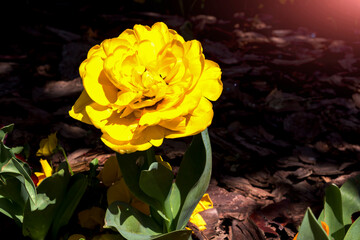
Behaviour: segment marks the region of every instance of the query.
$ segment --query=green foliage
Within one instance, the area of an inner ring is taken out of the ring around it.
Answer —
[[[0,129],[0,212],[13,219],[21,227],[24,236],[28,236],[33,239],[57,239],[57,234],[60,228],[68,222],[87,187],[87,180],[84,175],[80,174],[70,176],[68,164],[65,162],[61,164],[58,171],[51,176],[44,179],[38,187],[35,186],[30,176],[31,170],[28,164],[16,159],[15,154],[22,150],[20,147],[10,149],[4,144],[4,140],[7,134],[13,129],[13,124]],[[51,236],[49,236],[48,232],[51,232]]]
[[[132,193],[139,199],[150,205],[150,217],[138,211],[127,204],[119,202],[116,202],[110,205],[106,213],[106,226],[118,230],[122,236],[128,239],[191,239],[191,231],[185,230],[184,229],[191,215],[207,188],[210,180],[212,160],[211,155],[211,148],[207,129],[200,134],[194,136],[193,140],[186,152],[182,161],[175,182],[173,172],[156,161],[154,153],[152,149],[145,152],[137,152],[129,154],[117,155],[119,165],[126,183]]]
[[[317,221],[310,209],[307,210],[300,228],[297,240],[319,240],[326,239],[343,240],[357,239],[360,234],[360,223],[358,218],[353,224],[351,218],[353,213],[360,211],[360,175],[350,179],[340,188],[333,184],[329,185],[326,189],[325,193],[324,208]],[[321,222],[325,222],[329,228],[329,236],[327,236],[321,225]]]

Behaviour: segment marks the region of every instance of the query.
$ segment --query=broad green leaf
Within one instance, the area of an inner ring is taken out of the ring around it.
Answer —
[[[86,190],[88,183],[88,181],[85,175],[79,173],[72,176],[71,177],[66,194],[59,207],[56,213],[51,229],[51,233],[52,239],[56,239],[59,231],[61,227],[66,225],[69,221],[72,216],[82,197]]]
[[[18,174],[1,174],[0,177],[0,196],[10,200],[17,205],[22,208],[22,212],[24,210],[26,202],[28,201],[29,196],[22,181],[22,176]],[[0,207],[1,209],[1,204]]]
[[[359,239],[360,235],[360,218],[358,218],[350,227],[346,234],[345,238],[343,239],[346,240],[352,240]]]
[[[117,159],[123,176],[126,184],[131,192],[139,199],[148,204],[155,207],[157,209],[161,209],[159,202],[145,193],[140,187],[139,183],[140,179],[141,171],[148,170],[149,166],[148,162],[148,153],[145,151],[140,151],[129,154],[117,154]]]
[[[5,126],[0,129],[0,141],[3,141],[6,135],[7,134],[11,132],[12,132],[14,125],[15,124],[11,124],[6,126]]]
[[[49,230],[55,215],[66,193],[68,182],[69,184],[70,174],[68,170],[68,166],[66,162],[65,162],[60,165],[60,169],[50,177],[45,178],[37,188],[37,195],[36,202],[32,204],[29,200],[24,211],[23,230],[23,235],[31,237],[32,239],[36,239],[40,240],[45,238]]]
[[[177,230],[168,233],[162,234],[158,236],[155,236],[150,239],[154,240],[190,240],[192,239],[191,236],[192,231],[190,230]]]
[[[181,206],[181,197],[180,192],[176,184],[174,183],[173,182],[170,193],[165,201],[165,206],[170,208],[173,216],[176,216],[178,213]]]
[[[0,196],[0,212],[11,218],[12,218],[20,227],[23,220],[23,207],[19,205],[11,200],[2,196]]]
[[[354,212],[356,212],[360,211],[360,175],[357,176],[349,179],[344,183],[340,189],[342,197],[343,220],[345,226],[352,223],[351,216]]]
[[[187,150],[181,163],[179,171],[177,175],[175,184],[177,188],[173,189],[172,193],[176,195],[180,193],[181,201],[181,206],[177,215],[176,227],[172,226],[172,230],[184,229],[193,211],[207,189],[210,181],[212,164],[212,156],[210,142],[207,129],[200,134],[194,136],[192,143]],[[176,197],[171,197],[168,199],[176,199]]]
[[[322,210],[318,218],[318,221],[321,225],[321,221],[325,221],[324,218],[324,210]]]
[[[332,184],[326,188],[325,192],[324,215],[324,221],[329,227],[329,234],[336,239],[343,239],[345,235],[345,231],[343,221],[342,203],[342,199],[340,190],[336,185]]]
[[[163,165],[157,162],[153,162],[150,166],[148,170],[144,170],[141,172],[139,182],[141,190],[146,194],[159,202],[159,206],[160,205],[164,204],[165,200],[169,194],[172,183],[174,176],[171,170],[167,168]],[[168,219],[172,219],[173,217],[170,207],[167,212],[165,208],[166,207],[162,206],[163,209],[157,209],[163,212]]]
[[[330,240],[326,233],[323,229],[320,223],[318,223],[310,208],[308,208],[306,212],[300,227],[299,232],[297,238],[297,240]]]
[[[106,212],[105,219],[105,227],[116,229],[124,238],[134,240],[150,240],[152,236],[161,234],[162,230],[160,226],[149,216],[145,215],[126,203],[116,201],[111,204],[108,208]]]
[[[19,146],[17,147],[13,147],[12,146],[11,151],[13,154],[17,154],[21,153],[24,148],[25,147]]]

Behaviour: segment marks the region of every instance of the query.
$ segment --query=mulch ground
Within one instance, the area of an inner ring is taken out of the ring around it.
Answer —
[[[345,38],[317,34],[316,30],[299,25],[285,26],[276,17],[268,14],[254,15],[238,12],[225,18],[211,15],[195,15],[187,19],[189,25],[184,25],[185,19],[177,15],[138,11],[129,12],[122,9],[97,8],[90,4],[77,4],[76,8],[68,2],[64,5],[38,6],[29,4],[19,8],[17,14],[24,15],[24,21],[16,24],[10,20],[5,28],[6,36],[0,49],[0,125],[15,123],[15,129],[8,141],[12,146],[29,144],[31,150],[30,161],[36,166],[38,160],[35,156],[40,139],[57,130],[60,142],[69,154],[69,158],[75,171],[87,171],[89,162],[96,156],[102,163],[113,153],[99,141],[99,132],[93,127],[78,122],[69,117],[67,113],[83,89],[78,73],[78,66],[85,57],[89,48],[107,38],[115,37],[125,29],[139,23],[150,25],[158,21],[163,21],[187,37],[194,37],[202,42],[206,58],[216,61],[222,67],[224,89],[221,97],[214,105],[215,117],[209,130],[213,151],[213,176],[208,190],[215,208],[201,213],[208,224],[207,231],[199,232],[194,225],[194,239],[292,239],[308,206],[317,214],[321,211],[325,186],[331,183],[341,185],[347,179],[360,173],[360,118],[360,35],[353,35]],[[167,161],[177,164],[191,138],[166,141],[158,151]],[[12,227],[5,218],[1,217],[0,235],[6,234]],[[54,164],[62,160],[60,155],[53,158]]]

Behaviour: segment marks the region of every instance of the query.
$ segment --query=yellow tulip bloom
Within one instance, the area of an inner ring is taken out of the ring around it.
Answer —
[[[40,147],[36,154],[36,156],[43,156],[47,157],[52,155],[58,144],[58,139],[57,141],[56,133],[53,133],[49,135],[48,138],[42,139],[40,142]]]
[[[206,223],[205,221],[199,213],[200,212],[213,208],[213,204],[208,194],[204,194],[202,198],[194,210],[191,216],[189,221],[195,225],[196,225],[199,230],[202,231],[206,230]]]
[[[36,172],[34,173],[38,179],[37,186],[46,178],[51,176],[53,171],[47,160],[40,159],[40,163],[42,167],[42,172]]]
[[[108,39],[90,49],[86,60],[81,63],[79,71],[85,88],[69,113],[71,117],[99,128],[103,133],[101,139],[108,147],[120,153],[127,153],[146,150],[152,146],[160,146],[165,138],[175,138],[194,135],[206,129],[211,123],[213,116],[213,111],[211,101],[217,100],[221,94],[223,87],[221,80],[221,71],[218,64],[212,61],[205,59],[200,41],[186,41],[175,31],[169,28],[163,23],[159,22],[151,26],[135,25],[133,29],[127,29],[116,38]]]

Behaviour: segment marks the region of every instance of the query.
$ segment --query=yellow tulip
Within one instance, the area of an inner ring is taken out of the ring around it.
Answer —
[[[133,29],[127,29],[116,38],[108,39],[90,49],[86,59],[81,63],[79,71],[85,88],[69,113],[71,117],[99,128],[102,132],[102,140],[108,147],[120,153],[126,153],[146,150],[152,146],[160,146],[165,138],[175,138],[194,135],[206,129],[211,123],[213,116],[213,111],[211,101],[217,100],[221,94],[223,87],[221,80],[221,71],[218,64],[212,61],[205,59],[200,41],[186,41],[175,31],[169,28],[163,23],[159,22],[151,26],[135,25]]]
[[[47,157],[52,155],[58,144],[58,141],[55,133],[48,135],[48,138],[42,139],[40,142],[40,147],[36,154],[36,156],[43,156]]]
[[[40,159],[40,163],[42,167],[42,172],[36,172],[34,173],[38,179],[37,186],[46,178],[51,176],[53,171],[47,160]]]
[[[213,208],[213,204],[208,194],[204,194],[202,198],[194,210],[191,216],[189,221],[195,225],[196,225],[199,230],[201,231],[206,230],[206,223],[205,221],[199,213],[200,212]]]

